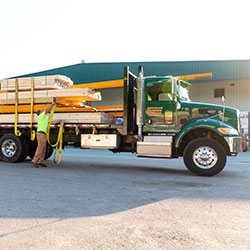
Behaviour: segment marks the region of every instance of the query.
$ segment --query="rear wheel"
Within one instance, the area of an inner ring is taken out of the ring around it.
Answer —
[[[187,168],[192,172],[198,175],[205,176],[212,176],[217,174],[222,171],[225,166],[226,162],[226,153],[223,147],[218,143],[214,140],[209,138],[199,138],[189,143],[186,147],[183,154],[184,162]]]
[[[21,137],[18,137],[12,134],[5,134],[7,135],[3,135],[0,140],[0,154],[2,161],[7,162],[16,162],[20,160],[22,158],[24,151],[22,144],[23,140],[22,141]]]
[[[28,155],[32,160],[33,158],[35,155],[35,154],[37,147],[37,142],[36,140],[34,141],[30,141],[30,150]],[[47,143],[45,155],[45,159],[44,157],[45,160],[49,158],[50,158],[53,153],[53,151],[54,149]]]
[[[28,155],[30,159],[33,159],[34,156],[37,148],[37,141],[36,140],[32,141],[31,140],[29,141],[30,149],[29,154]]]
[[[21,136],[20,138],[22,143],[22,153],[19,159],[17,160],[20,162],[24,161],[27,157],[30,151],[30,145],[28,140],[25,136]]]

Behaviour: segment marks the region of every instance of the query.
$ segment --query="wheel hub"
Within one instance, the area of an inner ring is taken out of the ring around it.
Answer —
[[[217,154],[215,150],[208,146],[204,146],[196,149],[193,154],[193,160],[197,167],[204,169],[208,169],[213,167],[217,162],[218,158]]]
[[[14,141],[10,139],[6,140],[5,140],[2,145],[2,152],[4,156],[9,158],[13,156],[16,152],[16,145]]]

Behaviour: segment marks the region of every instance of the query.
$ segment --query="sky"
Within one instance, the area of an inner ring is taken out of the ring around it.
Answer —
[[[101,62],[159,61],[221,60],[250,59],[250,36],[249,27],[250,21],[248,0],[227,1],[221,0],[133,0],[51,0],[0,0],[0,79],[79,63],[84,59],[86,63]]]

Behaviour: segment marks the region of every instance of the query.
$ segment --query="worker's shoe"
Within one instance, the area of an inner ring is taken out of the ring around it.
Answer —
[[[39,164],[35,163],[32,165],[36,168],[39,168]]]
[[[45,164],[39,164],[39,166],[43,167],[47,167],[47,165]]]

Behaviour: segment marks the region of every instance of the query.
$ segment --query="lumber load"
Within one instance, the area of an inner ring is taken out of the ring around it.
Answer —
[[[34,79],[34,89],[37,90],[52,89],[56,89],[69,88],[72,84],[73,86],[73,81],[68,77],[63,75],[52,75],[48,76],[43,76],[33,77]],[[1,88],[2,91],[14,92],[15,91],[16,79],[6,79],[4,80],[0,80]],[[31,90],[32,82],[32,77],[24,78],[17,78],[18,80],[18,91],[22,91]]]
[[[14,79],[2,80],[1,83],[2,84],[1,89],[7,91],[3,93],[0,92],[0,124],[11,124],[15,123],[15,112],[17,107],[17,124],[29,124],[31,120],[31,110],[33,113],[32,119],[34,124],[36,124],[38,119],[36,112],[38,109],[45,110],[53,101],[56,97],[56,103],[60,106],[57,106],[52,120],[63,120],[69,124],[97,124],[101,123],[112,124],[114,119],[112,115],[101,112],[94,108],[88,107],[84,107],[86,101],[100,101],[102,98],[101,93],[89,88],[80,88],[74,89],[69,88],[73,83],[70,79],[65,76],[55,75],[56,76],[36,77],[34,79],[34,92],[31,92],[32,78],[22,78],[18,79],[18,91],[15,90],[16,80]],[[33,105],[31,105],[32,94],[33,96]],[[110,110],[110,106],[103,109]],[[98,111],[96,112],[89,112],[91,111]]]
[[[91,124],[93,123],[98,124],[102,123],[109,124],[113,123],[113,116],[102,112],[84,113],[70,113],[66,112],[68,113],[54,113],[53,118],[54,122],[56,120],[64,120],[67,125],[67,123],[72,124],[82,124],[84,123]],[[1,114],[0,117],[0,124],[4,124],[13,123],[15,122],[15,115],[13,114]],[[18,124],[28,124],[30,123],[31,115],[29,114],[18,114]],[[33,124],[37,123],[38,116],[35,114],[33,114]]]
[[[34,103],[50,103],[52,102],[54,97],[56,97],[57,103],[64,105],[72,105],[72,103],[80,103],[86,101],[99,101],[101,100],[101,96],[100,92],[96,92],[91,89],[87,88],[82,88],[80,89],[71,89],[49,90],[44,90],[34,91]],[[4,105],[8,104],[15,104],[15,92],[9,92],[7,93],[0,93],[0,104]],[[22,92],[18,92],[18,103],[21,104],[30,104],[31,98],[31,91],[26,91]]]

